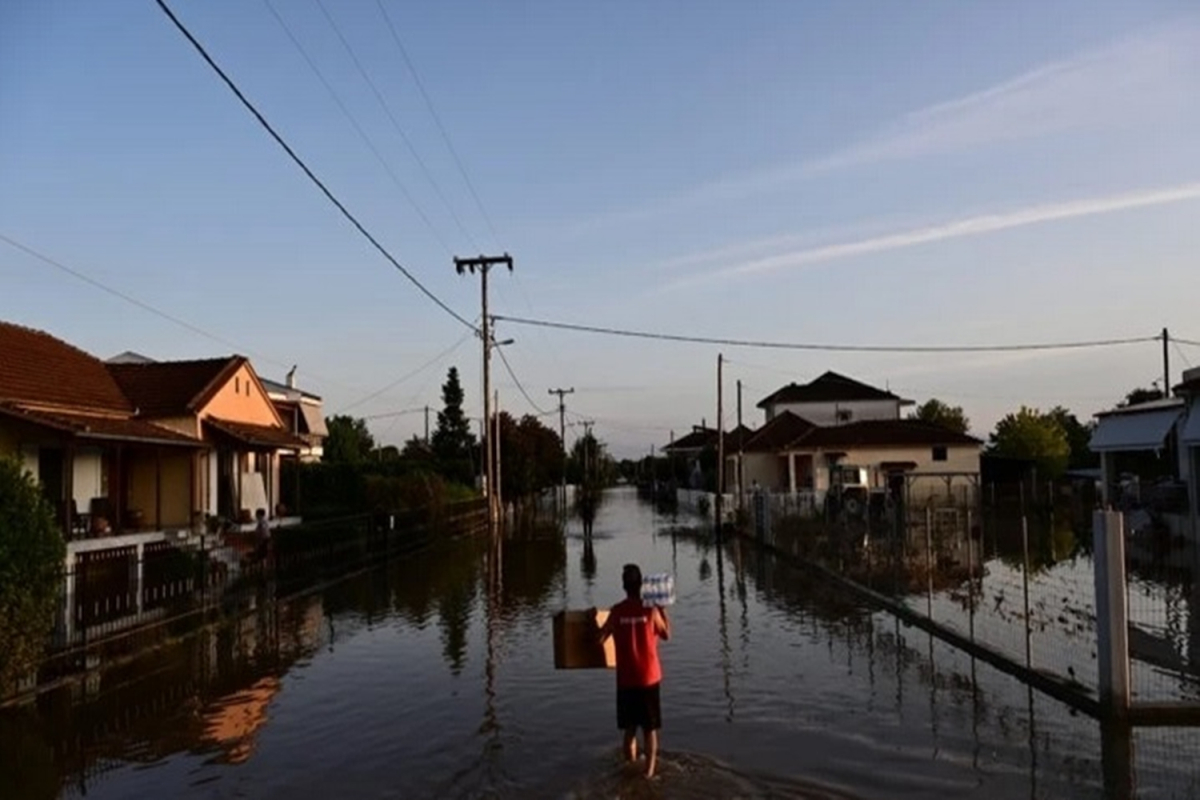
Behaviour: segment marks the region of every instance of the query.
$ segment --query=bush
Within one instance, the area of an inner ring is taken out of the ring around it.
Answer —
[[[65,552],[65,545],[52,510],[34,481],[15,459],[0,456],[0,694],[10,690],[18,680],[37,665],[53,625]]]

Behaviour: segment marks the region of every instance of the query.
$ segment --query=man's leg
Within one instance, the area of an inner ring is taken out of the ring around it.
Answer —
[[[655,773],[656,769],[658,749],[658,730],[648,730],[644,730],[645,747],[647,759],[646,773],[647,777],[653,777]]]
[[[627,762],[634,762],[637,758],[637,727],[625,729],[623,737],[623,751]]]

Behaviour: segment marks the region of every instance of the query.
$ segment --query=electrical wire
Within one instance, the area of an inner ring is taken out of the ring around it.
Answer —
[[[361,75],[370,88],[401,139],[440,199],[459,230],[476,251],[480,249],[474,238],[467,230],[447,199],[440,186],[421,157],[381,92],[357,56],[352,47],[327,9],[323,0],[314,0],[342,44]]]
[[[50,257],[0,232],[0,240],[12,247],[93,287],[163,319],[239,353],[252,357],[256,361],[273,364],[285,369],[290,368],[293,364],[244,348],[232,341],[197,326],[117,289],[111,287],[95,279],[83,272]],[[332,384],[338,383],[313,374],[314,377]]]
[[[381,413],[362,417],[365,420],[374,420],[397,417],[418,413],[423,413],[426,409],[424,406],[419,408],[401,409],[402,410]]]
[[[443,139],[468,189],[496,244],[499,245],[500,238],[485,207],[470,178],[461,159],[448,134],[438,114],[394,25],[381,0],[376,0],[378,6],[394,41]]]
[[[499,355],[506,370],[525,399],[530,405],[539,415],[544,416],[549,415],[553,411],[546,411],[536,404],[527,392],[511,367],[504,353],[502,348],[497,347],[496,351]]]
[[[447,254],[452,254],[452,249],[422,208],[415,198],[403,184],[389,162],[384,157],[377,146],[350,111],[338,93],[279,13],[270,0],[262,0],[267,8],[330,95],[335,103],[366,145],[374,155],[390,178],[419,216]]]
[[[1160,336],[1152,336],[1073,342],[991,345],[922,346],[916,345],[849,345],[761,341],[687,335],[680,335],[551,321],[499,315],[495,315],[494,319],[530,326],[615,336],[687,343],[770,349],[783,349],[836,352],[942,353],[970,353],[1060,350],[1109,347],[1162,340]]]
[[[452,345],[421,365],[391,382],[385,386],[352,403],[342,406],[337,413],[343,413],[361,405],[389,391],[404,382],[412,378],[443,360],[459,348],[472,336],[472,332],[468,332]]]
[[[374,248],[426,296],[445,312],[462,324],[477,332],[477,328],[464,317],[454,310],[430,290],[395,258],[364,226],[315,174],[250,101],[208,53],[202,45],[175,15],[163,0],[155,0],[159,7],[203,59],[277,143],[325,196]]]
[[[1172,336],[1170,340],[1177,343],[1196,347],[1200,347],[1200,341],[1187,339],[1183,338],[1179,338]]]
[[[1188,368],[1191,368],[1192,364],[1190,360],[1186,355],[1181,347],[1176,342],[1172,342],[1179,357],[1184,361]]]

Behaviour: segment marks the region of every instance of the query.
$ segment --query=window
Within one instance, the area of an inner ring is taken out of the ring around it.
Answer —
[[[849,422],[852,418],[852,411],[848,409],[838,409],[836,413],[836,418],[838,422]]]
[[[235,393],[240,394],[241,390],[240,383],[240,377],[235,376]]]
[[[932,460],[936,462],[946,462],[948,455],[946,446],[934,446],[932,449]]]

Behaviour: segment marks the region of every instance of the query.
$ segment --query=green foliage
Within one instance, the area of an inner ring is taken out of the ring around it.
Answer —
[[[1126,395],[1123,401],[1118,404],[1118,407],[1126,407],[1133,406],[1164,399],[1163,393],[1158,388],[1143,388],[1139,387],[1132,390]]]
[[[965,434],[969,429],[969,420],[960,406],[951,406],[936,398],[932,398],[916,408],[909,416],[909,419],[918,420],[938,425],[954,432]]]
[[[322,460],[327,463],[359,464],[369,460],[375,447],[375,442],[367,427],[365,420],[344,415],[337,415],[326,419],[328,435],[324,443]]]
[[[1000,456],[1034,460],[1042,477],[1051,478],[1059,477],[1066,470],[1071,454],[1071,450],[1067,435],[1057,418],[1052,414],[1022,406],[1018,412],[1009,414],[999,421],[989,443],[989,451]]]
[[[559,435],[532,415],[526,415],[518,421],[506,412],[500,412],[500,449],[502,494],[506,500],[535,495],[544,489],[558,484],[561,478],[563,453]]]
[[[600,487],[611,485],[615,478],[615,467],[604,443],[599,440],[589,431],[574,441],[568,461],[568,482],[579,486]]]
[[[441,473],[451,480],[469,485],[474,482],[476,438],[470,431],[470,424],[463,411],[464,395],[456,367],[451,367],[442,388],[443,409],[437,414],[437,426],[431,438],[432,451],[438,462]]]
[[[14,682],[37,664],[53,624],[65,551],[65,545],[52,511],[37,485],[16,460],[0,456],[0,694],[13,687]]]
[[[1084,424],[1071,412],[1062,406],[1057,406],[1048,412],[1048,416],[1056,420],[1066,436],[1070,454],[1067,466],[1072,469],[1078,469],[1095,467],[1099,465],[1099,455],[1090,450],[1090,442],[1094,426]]]

